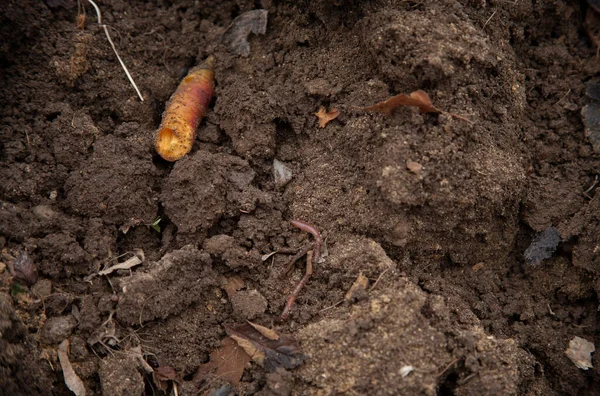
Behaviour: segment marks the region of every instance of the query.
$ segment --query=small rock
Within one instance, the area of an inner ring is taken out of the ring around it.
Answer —
[[[291,181],[293,175],[291,169],[284,163],[274,158],[273,165],[273,173],[276,186],[280,188],[284,186]]]
[[[32,212],[33,212],[35,216],[43,220],[50,220],[55,217],[56,217],[57,213],[49,206],[45,205],[39,205],[32,208]]]
[[[576,336],[569,342],[569,346],[565,352],[565,353],[570,360],[579,368],[583,370],[588,370],[589,368],[593,368],[591,354],[595,351],[595,347],[594,343],[588,341],[582,338]]]
[[[422,170],[422,165],[416,162],[409,160],[406,161],[406,166],[408,170],[415,174],[419,174]]]
[[[0,274],[1,274],[5,271],[6,267],[6,264],[4,262],[0,262]]]
[[[72,315],[66,315],[64,316],[52,317],[47,320],[40,334],[40,341],[45,344],[57,344],[69,337],[72,331],[78,323]]]
[[[524,252],[524,257],[529,265],[536,265],[549,258],[553,255],[557,247],[561,240],[560,232],[554,227],[549,227],[538,235]]]
[[[330,84],[324,79],[320,78],[316,78],[304,84],[304,86],[307,94],[311,95],[327,97],[332,93],[332,88]]]
[[[252,319],[264,313],[267,307],[267,301],[265,297],[256,290],[244,290],[236,293],[231,300],[231,301],[235,314],[246,319]]]

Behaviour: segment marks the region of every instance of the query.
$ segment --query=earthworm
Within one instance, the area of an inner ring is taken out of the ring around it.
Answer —
[[[168,161],[177,161],[187,154],[191,149],[196,135],[196,131],[212,99],[214,88],[214,59],[211,55],[204,63],[192,69],[179,85],[168,102],[157,133],[155,144],[156,150],[161,157]]]
[[[289,315],[296,299],[303,288],[311,277],[313,271],[312,267],[312,263],[318,263],[320,259],[321,249],[323,242],[322,238],[318,230],[313,226],[305,222],[298,220],[291,220],[291,225],[301,230],[312,234],[315,239],[312,254],[308,253],[305,275],[303,277],[293,290],[291,294],[288,296],[286,304],[280,318],[281,320],[285,320]]]

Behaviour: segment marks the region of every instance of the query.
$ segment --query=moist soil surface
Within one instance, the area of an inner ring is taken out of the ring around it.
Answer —
[[[97,1],[105,24],[144,98],[141,102],[120,66],[90,4],[71,1],[30,0],[4,3],[0,16],[0,355],[0,395],[69,395],[57,346],[69,339],[68,359],[89,395],[150,395],[162,392],[142,365],[174,368],[178,394],[328,395],[332,394],[517,395],[600,395],[600,359],[592,353],[592,369],[580,369],[564,354],[574,336],[599,343],[600,246],[600,157],[586,137],[580,109],[593,100],[586,96],[586,84],[600,74],[596,47],[584,28],[587,5],[577,1],[426,0],[210,1]],[[154,137],[167,101],[187,72],[211,54],[215,59],[215,92],[190,153],[174,164],[161,159],[154,150]],[[305,359],[297,368],[249,362],[241,379],[229,385],[224,375],[206,373],[207,362],[226,337],[226,327],[244,324],[247,319],[297,339]],[[278,319],[289,295],[304,274],[305,258],[288,265],[295,252],[311,246],[312,236],[289,225],[293,218],[310,223],[320,231],[327,247],[286,320]],[[232,47],[228,28],[236,17],[255,9],[268,10],[267,34],[249,34],[247,55]],[[361,110],[394,95],[423,89],[442,113],[421,113],[414,107],[399,107],[389,115]],[[557,228],[561,242],[551,256],[525,260],[524,251],[548,226]],[[282,161],[293,173],[289,183],[274,180],[273,160]],[[341,114],[321,129],[314,113],[322,106]],[[143,261],[133,268],[97,275],[98,271],[130,259]],[[22,279],[32,261],[39,278]]]

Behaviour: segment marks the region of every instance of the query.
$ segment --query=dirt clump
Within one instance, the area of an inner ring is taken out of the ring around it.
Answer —
[[[589,127],[598,97],[589,91],[600,73],[595,47],[583,24],[591,2],[442,0],[438,1],[371,0],[257,1],[99,2],[116,47],[145,98],[140,101],[88,5],[86,28],[80,29],[74,1],[25,1],[8,3],[0,15],[0,323],[0,388],[12,394],[70,394],[58,364],[56,344],[69,339],[71,364],[91,394],[156,393],[147,368],[172,367],[178,379],[180,395],[210,392],[249,394],[593,394],[600,385],[600,364],[595,352],[589,370],[579,369],[564,353],[574,336],[598,345],[600,162]],[[311,357],[298,367],[270,372],[256,363],[238,363],[244,372],[235,385],[195,375],[223,345],[227,331],[248,321],[300,338],[302,351]],[[189,70],[211,55],[215,57],[215,92],[189,154],[175,163],[164,161],[155,152],[153,140],[166,102]],[[300,292],[287,320],[278,320],[287,301],[304,275],[313,238],[290,225],[292,220],[311,223],[324,237],[322,260],[314,260],[312,277]],[[232,22],[248,13],[267,16],[266,32],[248,34],[243,56],[234,53],[227,38]],[[440,112],[421,113],[418,108],[401,106],[386,114],[364,110],[393,96],[423,91]],[[38,276],[23,277],[9,267],[18,252],[26,252]],[[99,275],[100,271],[126,260],[141,249],[146,260],[130,269]],[[528,246],[546,229],[552,229],[552,243],[532,258]],[[286,165],[285,179],[274,178],[274,166]],[[336,118],[319,124],[319,108]]]

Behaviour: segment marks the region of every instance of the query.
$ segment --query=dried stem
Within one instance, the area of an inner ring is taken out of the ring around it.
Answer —
[[[102,27],[115,55],[120,63],[130,82],[137,94],[141,101],[144,101],[144,99],[127,68],[119,55],[113,42],[109,34],[107,25],[102,23],[102,17],[101,12],[99,8],[96,3],[92,0],[87,0],[94,8],[97,14],[98,24]]]

